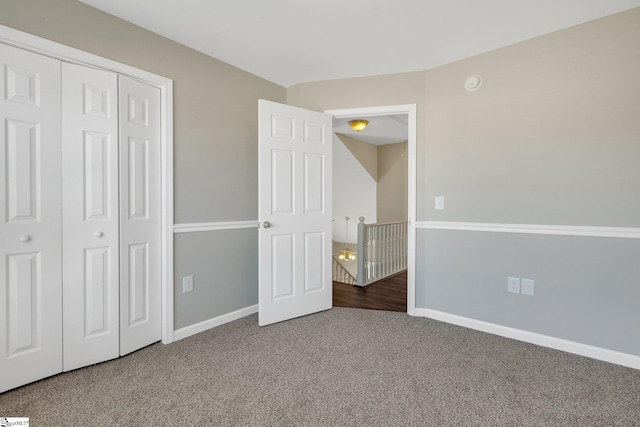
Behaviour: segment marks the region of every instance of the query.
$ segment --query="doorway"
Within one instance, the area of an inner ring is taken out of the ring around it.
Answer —
[[[336,281],[333,281],[333,306],[391,311],[403,312],[407,312],[407,270],[373,283],[365,287],[361,287]]]
[[[415,173],[416,153],[416,105],[399,105],[393,106],[374,107],[324,111],[334,117],[334,132],[339,133],[342,125],[353,119],[364,119],[372,123],[392,120],[402,122],[406,129],[406,142],[387,140],[386,145],[393,142],[402,144],[403,155],[407,157],[406,169],[407,185],[402,198],[406,209],[406,219],[408,223],[407,248],[407,270],[386,278],[376,283],[363,287],[334,282],[334,305],[340,306],[347,304],[352,307],[380,309],[384,310],[405,311],[412,316],[415,309],[415,189],[416,177]],[[334,241],[341,242],[341,238],[348,248],[349,241],[353,242],[359,219],[350,217],[334,207]],[[350,186],[346,179],[334,179],[334,195],[338,186]],[[367,223],[380,222],[377,217],[379,209],[375,206],[375,213],[366,218]],[[384,132],[376,132],[379,145],[385,145]],[[388,221],[387,213],[381,213],[381,219]],[[371,206],[362,206],[366,210],[371,211]],[[334,165],[336,161],[336,154],[334,150]],[[368,205],[365,200],[361,205]],[[355,198],[362,195],[361,191]],[[366,186],[360,182],[359,186]]]

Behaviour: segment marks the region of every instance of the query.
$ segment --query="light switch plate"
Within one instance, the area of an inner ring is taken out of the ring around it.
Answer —
[[[183,293],[189,292],[193,291],[193,276],[185,276],[187,277],[183,277]]]
[[[444,210],[444,196],[436,196],[435,199],[435,209],[438,210]]]
[[[534,280],[530,279],[522,279],[521,284],[521,293],[525,295],[534,296],[534,284],[535,286]]]

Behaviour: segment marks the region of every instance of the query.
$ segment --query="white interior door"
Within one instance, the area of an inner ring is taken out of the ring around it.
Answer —
[[[0,316],[0,392],[60,372],[62,368],[62,297],[60,191],[60,62],[56,60],[19,49],[0,44]]]
[[[62,130],[63,270],[64,371],[119,357],[119,232],[118,219],[118,135],[117,74],[72,64],[62,63]]]
[[[124,355],[161,339],[161,155],[160,132],[160,89],[125,76],[119,77],[120,132],[120,226],[121,269],[120,282],[120,354]]]
[[[332,307],[331,249],[332,211],[331,201],[332,175],[332,116],[268,101],[259,100],[259,216],[261,223],[259,234],[259,324],[262,326],[328,309]]]

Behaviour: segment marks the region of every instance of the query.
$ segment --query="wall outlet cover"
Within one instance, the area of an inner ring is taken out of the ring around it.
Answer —
[[[508,287],[507,289],[509,293],[514,293],[519,294],[520,292],[520,278],[510,277],[508,277]]]

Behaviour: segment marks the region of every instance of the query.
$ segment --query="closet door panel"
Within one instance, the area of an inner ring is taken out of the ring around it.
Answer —
[[[60,199],[60,61],[8,46],[0,43],[0,182],[0,392],[61,372],[62,368],[62,295]]]
[[[117,74],[72,64],[63,63],[62,78],[63,191],[63,258],[64,280],[63,291],[64,353],[64,371],[119,357],[119,270],[118,135]]]
[[[161,214],[161,176],[160,95],[159,89],[124,76],[120,76],[120,131],[121,149],[120,162],[121,270],[121,335],[120,354],[124,355],[161,339],[161,244],[160,240]]]

